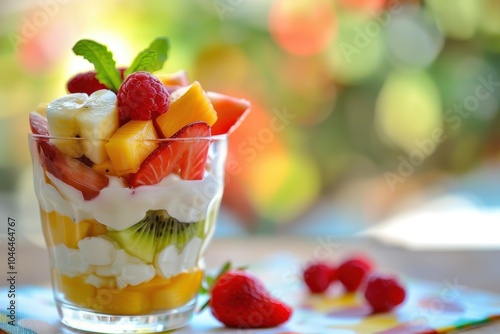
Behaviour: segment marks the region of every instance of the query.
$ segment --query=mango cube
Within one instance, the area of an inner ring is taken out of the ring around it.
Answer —
[[[151,295],[151,306],[153,310],[161,310],[179,307],[184,305],[196,296],[199,290],[203,276],[203,271],[199,270],[194,270],[196,271],[182,273],[170,278],[170,282],[163,287],[156,289]]]
[[[170,103],[169,109],[164,113],[155,119],[155,126],[162,138],[168,138],[185,126],[196,121],[202,121],[211,126],[217,121],[217,114],[205,92],[203,90],[199,82],[195,81],[191,85],[180,88],[171,94],[169,99]]]
[[[42,227],[47,244],[50,246],[61,244],[65,244],[67,247],[77,249],[79,241],[89,236],[95,236],[108,233],[106,227],[94,220],[84,220],[77,223],[73,222],[71,218],[60,214],[55,211],[47,212],[41,209],[41,215]]]
[[[114,167],[110,160],[108,159],[103,162],[98,164],[94,164],[92,167],[94,170],[102,174],[112,175],[114,176],[118,176]]]
[[[96,294],[96,288],[93,286],[84,282],[84,278],[80,276],[74,277],[70,277],[54,272],[55,277],[54,280],[59,291],[63,293],[66,300],[77,305],[84,307],[91,307]]]
[[[117,130],[105,145],[106,150],[117,175],[121,176],[137,172],[141,164],[150,153],[158,147],[158,142],[154,140],[158,138],[152,121],[131,120],[119,128]]]

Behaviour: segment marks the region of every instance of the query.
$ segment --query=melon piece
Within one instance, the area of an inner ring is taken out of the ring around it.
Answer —
[[[157,75],[158,79],[162,82],[164,86],[168,88],[171,87],[181,87],[186,86],[190,83],[189,82],[186,70],[180,70],[178,71],[173,73],[167,74],[159,74]]]
[[[228,134],[235,130],[248,114],[250,111],[250,105],[249,101],[214,92],[207,92],[207,95],[217,113],[218,118],[212,127],[212,135]]]

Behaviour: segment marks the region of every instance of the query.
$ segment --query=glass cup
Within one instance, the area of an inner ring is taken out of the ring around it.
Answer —
[[[157,184],[130,187],[131,174],[119,175],[108,162],[93,165],[86,159],[69,157],[82,145],[106,146],[106,142],[73,138],[60,138],[30,134],[29,139],[33,164],[34,186],[40,208],[43,231],[50,257],[53,292],[62,323],[76,329],[104,333],[121,333],[160,332],[181,327],[189,322],[193,314],[204,271],[204,252],[212,236],[223,193],[225,163],[227,152],[227,135],[196,138],[147,140],[128,143],[134,147],[168,145],[180,147],[187,153],[191,147],[205,147],[207,159],[202,180],[181,179],[182,172],[177,167]],[[187,164],[199,164],[205,156],[184,154],[184,159],[197,158]]]

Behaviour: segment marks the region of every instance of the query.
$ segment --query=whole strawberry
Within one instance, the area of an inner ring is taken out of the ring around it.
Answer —
[[[304,272],[303,275],[304,280],[309,289],[313,293],[322,293],[326,291],[330,285],[336,278],[336,273],[335,269],[326,263],[319,262],[309,265]]]
[[[342,284],[348,292],[353,292],[357,290],[365,280],[372,269],[373,265],[367,258],[357,256],[349,259],[340,264],[340,265],[337,269],[337,278]]]
[[[213,316],[227,326],[235,328],[267,328],[277,326],[287,321],[290,317],[292,313],[292,308],[273,297],[272,297],[260,281],[255,277],[245,271],[237,270],[230,270],[220,276],[213,286],[211,294],[211,299],[209,303]]]
[[[96,91],[103,89],[108,89],[105,85],[101,84],[96,77],[96,71],[88,71],[90,72],[81,73],[76,75],[70,79],[67,85],[67,88],[70,93],[86,93],[90,95]]]
[[[140,71],[129,74],[118,90],[117,99],[118,103],[120,124],[125,124],[129,119],[138,120],[149,120],[154,119],[169,109],[169,93],[159,79],[147,72]]]
[[[370,305],[375,313],[380,312],[386,312],[401,304],[405,300],[406,294],[405,289],[395,277],[374,275],[368,280],[364,296],[367,301]]]
[[[89,72],[80,73],[74,76],[69,80],[67,84],[67,88],[69,93],[86,93],[90,95],[96,91],[103,89],[107,89],[108,88],[97,80],[95,71],[87,71]],[[126,69],[124,68],[119,68],[120,75],[123,80],[124,77],[124,73]]]

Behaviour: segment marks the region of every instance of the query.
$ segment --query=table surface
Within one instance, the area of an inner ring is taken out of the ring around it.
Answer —
[[[500,294],[500,271],[499,260],[500,250],[425,250],[415,251],[388,245],[366,238],[339,239],[327,235],[315,238],[279,237],[248,237],[213,240],[206,254],[207,268],[216,268],[229,259],[236,265],[247,265],[258,271],[261,264],[274,260],[281,264],[277,270],[299,274],[302,265],[310,261],[327,258],[336,263],[351,253],[362,252],[368,254],[374,259],[378,270],[444,285],[452,283],[463,287],[482,290],[495,296]],[[49,286],[48,256],[45,250],[26,241],[20,241],[18,246],[17,263],[18,268],[17,287],[30,286]],[[242,331],[232,331],[221,326],[206,313],[194,318],[194,325],[177,331],[175,333],[242,333]],[[484,327],[466,330],[467,333],[500,333],[500,323],[493,323]],[[286,333],[281,329],[263,331],[263,333]],[[203,322],[203,327],[196,327]]]

